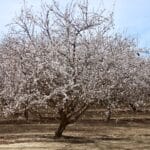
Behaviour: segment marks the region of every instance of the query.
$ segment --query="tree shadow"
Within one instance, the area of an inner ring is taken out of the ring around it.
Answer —
[[[53,134],[36,135],[32,134],[34,135],[18,135],[4,136],[6,137],[1,136],[0,144],[4,144],[19,143],[24,143],[29,142],[27,143],[34,142],[58,142],[65,143],[80,144],[95,143],[95,141],[122,141],[126,140],[124,141],[131,140],[128,138],[114,137],[105,135],[101,135],[96,137],[87,137],[81,136],[83,137],[71,136],[67,136],[65,135],[59,138],[55,138]]]
[[[81,144],[85,143],[83,144],[90,143],[95,143],[95,141],[127,141],[131,139],[127,137],[128,138],[118,137],[113,137],[105,135],[101,135],[103,136],[95,137],[87,137],[89,138],[85,137],[81,137],[67,136],[62,136],[62,137],[58,139],[58,138],[53,137],[55,143],[56,142],[60,142],[69,143],[77,144]]]
[[[85,143],[83,144],[90,143],[94,143],[94,140],[89,138],[83,137],[68,136],[67,136],[63,135],[61,138],[57,138],[53,137],[54,142],[60,142],[69,143],[78,144],[82,144]]]
[[[103,137],[99,137],[93,138],[94,142],[96,140],[109,141],[122,141],[126,140],[127,141],[131,139],[127,137],[128,138],[121,137],[117,137],[105,136],[101,136]]]

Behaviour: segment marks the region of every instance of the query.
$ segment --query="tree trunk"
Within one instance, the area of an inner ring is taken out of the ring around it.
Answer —
[[[24,116],[27,122],[29,119],[29,110],[25,108],[24,112]]]
[[[60,138],[61,137],[63,132],[68,124],[66,122],[62,121],[61,121],[59,126],[56,132],[55,131],[55,136],[56,138]]]
[[[135,105],[131,103],[129,103],[130,107],[132,108],[133,112],[137,112],[137,109]]]
[[[110,108],[107,113],[106,123],[107,122],[109,122],[111,118],[112,112]]]

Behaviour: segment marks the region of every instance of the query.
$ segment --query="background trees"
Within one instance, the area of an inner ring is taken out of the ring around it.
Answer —
[[[1,104],[3,107],[3,112],[6,114],[19,112],[23,112],[26,119],[28,120],[30,110],[31,111],[37,111],[47,107],[56,113],[55,117],[61,122],[55,134],[56,137],[60,137],[67,125],[76,122],[81,115],[93,104],[98,104],[103,106],[107,109],[108,113],[107,119],[109,120],[111,116],[111,112],[117,108],[126,106],[130,107],[134,110],[140,105],[144,105],[149,99],[149,61],[138,57],[137,53],[138,49],[133,40],[113,33],[113,21],[112,14],[107,15],[104,11],[94,12],[89,8],[88,1],[81,3],[70,3],[65,10],[61,10],[58,4],[54,0],[52,5],[44,4],[42,6],[41,13],[34,14],[32,10],[26,6],[21,10],[21,14],[16,18],[11,26],[11,32],[6,37],[1,44],[0,59],[1,63],[0,67],[1,71],[0,77],[1,83],[0,92]]]

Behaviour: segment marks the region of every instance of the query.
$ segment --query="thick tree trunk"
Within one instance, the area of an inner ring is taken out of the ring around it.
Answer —
[[[60,138],[61,137],[63,132],[68,124],[65,122],[61,121],[59,126],[56,132],[55,133],[55,138]]]

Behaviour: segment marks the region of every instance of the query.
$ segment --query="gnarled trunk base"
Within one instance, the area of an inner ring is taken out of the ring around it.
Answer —
[[[55,138],[59,138],[62,137],[62,134],[68,124],[67,123],[62,121],[61,123],[60,121],[60,124],[56,132],[55,133]]]

